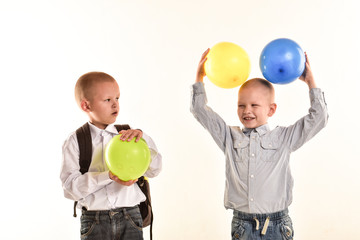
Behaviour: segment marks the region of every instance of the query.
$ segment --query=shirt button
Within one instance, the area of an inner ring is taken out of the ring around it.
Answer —
[[[250,155],[253,157],[256,155],[253,153]]]
[[[249,200],[252,202],[255,200],[252,198]]]
[[[251,178],[255,178],[254,177],[253,173],[252,175],[250,175]]]

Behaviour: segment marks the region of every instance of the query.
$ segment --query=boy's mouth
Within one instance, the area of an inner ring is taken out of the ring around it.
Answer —
[[[243,118],[245,121],[249,121],[255,119],[255,117],[245,117]]]
[[[117,116],[118,114],[117,110],[116,112],[114,112],[111,114]]]

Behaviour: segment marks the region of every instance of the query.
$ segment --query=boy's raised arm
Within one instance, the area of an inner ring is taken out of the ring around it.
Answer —
[[[307,115],[300,119],[294,124],[287,128],[286,141],[289,145],[292,152],[296,150],[313,137],[323,128],[326,126],[328,118],[327,106],[325,100],[324,96],[321,89],[317,88],[309,62],[308,58],[305,52],[306,62],[304,73],[298,78],[307,84],[309,88],[310,100],[311,106]]]
[[[226,139],[230,139],[230,127],[226,125],[225,121],[215,112],[211,108],[207,106],[207,100],[205,91],[203,83],[203,79],[206,74],[204,68],[204,64],[207,60],[206,56],[210,49],[207,49],[202,55],[200,61],[198,65],[197,73],[195,82],[192,87],[191,98],[191,105],[190,110],[203,127],[208,130],[219,147],[225,152],[225,145]]]

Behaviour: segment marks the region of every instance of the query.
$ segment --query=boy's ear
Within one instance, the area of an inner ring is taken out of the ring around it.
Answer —
[[[82,110],[86,112],[90,112],[90,105],[89,101],[88,101],[84,99],[84,100],[81,101],[80,105]]]
[[[270,109],[268,115],[270,117],[274,115],[276,111],[277,107],[276,103],[272,103],[271,105],[270,103]]]

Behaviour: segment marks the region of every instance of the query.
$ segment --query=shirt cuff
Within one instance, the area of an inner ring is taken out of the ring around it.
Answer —
[[[322,94],[323,96],[321,89],[319,88],[312,88],[310,91],[310,99],[312,100],[316,98],[322,98]]]
[[[192,89],[193,93],[199,94],[201,93],[205,93],[204,83],[202,82],[197,82],[192,85]]]

